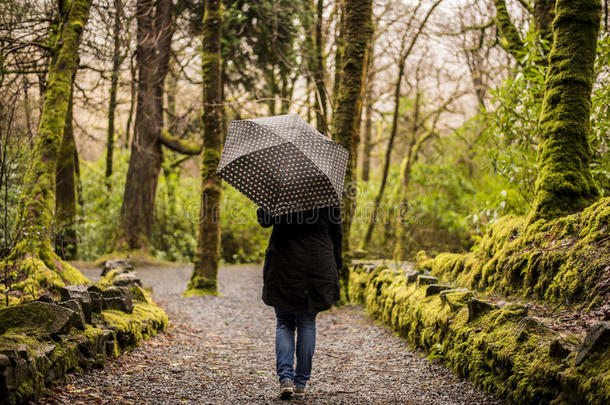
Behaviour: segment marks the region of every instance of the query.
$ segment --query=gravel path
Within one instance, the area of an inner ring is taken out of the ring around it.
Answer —
[[[265,305],[260,298],[262,287],[261,266],[241,265],[220,268],[219,286],[222,296],[181,298],[179,294],[185,287],[191,272],[190,267],[143,268],[138,271],[144,285],[153,285],[155,300],[166,309],[171,321],[169,330],[146,342],[140,347],[108,363],[104,369],[90,371],[82,375],[71,375],[68,385],[53,388],[54,394],[39,403],[46,404],[285,404],[277,398],[279,385],[275,372],[275,316],[272,308]],[[444,366],[430,363],[419,353],[411,350],[388,330],[366,317],[360,307],[347,307],[318,314],[317,341],[312,374],[304,404],[501,404],[497,400],[483,393],[467,381],[457,378]],[[98,269],[84,271],[92,279],[98,278]]]

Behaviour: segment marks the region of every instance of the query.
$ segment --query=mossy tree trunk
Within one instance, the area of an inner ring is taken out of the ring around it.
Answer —
[[[221,193],[220,180],[216,174],[216,170],[221,156],[223,127],[221,77],[221,52],[222,0],[206,0],[203,20],[202,49],[203,103],[204,108],[203,119],[202,185],[198,242],[195,257],[193,274],[184,295],[217,294],[217,275],[220,256],[220,207]]]
[[[53,250],[51,242],[51,230],[54,218],[56,174],[69,106],[73,78],[78,66],[78,50],[89,15],[91,0],[73,0],[58,40],[57,56],[49,67],[43,104],[38,132],[30,164],[25,175],[24,186],[21,196],[18,213],[16,244],[8,259],[10,263],[24,272],[35,271],[43,267],[57,272],[65,280],[72,282],[86,282],[87,280],[80,272],[61,260]]]
[[[524,45],[519,32],[512,21],[507,9],[505,0],[494,0],[496,11],[496,16],[495,20],[501,39],[500,44],[512,55],[518,60],[520,59],[519,54],[523,49]]]
[[[536,196],[530,219],[535,220],[541,218],[550,219],[580,210],[597,200],[599,193],[590,170],[591,151],[588,139],[590,128],[591,94],[594,77],[594,66],[601,15],[601,0],[558,0],[556,6],[556,15],[553,25],[553,44],[549,57],[549,65],[545,81],[545,92],[539,124],[540,132],[540,140],[538,150],[538,176],[536,182]]]
[[[337,97],[337,105],[333,120],[333,139],[343,146],[350,152],[346,172],[342,203],[343,207],[343,251],[345,256],[344,267],[339,271],[345,300],[349,298],[347,292],[349,273],[348,267],[350,263],[349,240],[352,219],[356,203],[356,181],[355,172],[359,139],[359,127],[362,108],[364,83],[369,45],[373,33],[372,14],[372,0],[346,0],[344,8],[344,24],[345,35],[339,87]]]
[[[78,156],[76,149],[73,130],[73,86],[71,86],[68,109],[66,116],[64,130],[58,160],[56,172],[56,194],[55,217],[55,250],[60,257],[65,260],[74,260],[77,256],[76,219],[76,193],[75,180],[76,160]]]
[[[543,39],[549,42],[553,41],[552,40],[552,24],[554,17],[554,15],[556,0],[536,0],[534,3],[533,13],[534,17],[534,21],[536,28],[540,34]]]
[[[173,26],[172,0],[137,0],[137,44],[138,90],[134,134],[131,144],[131,152],[122,205],[120,228],[111,248],[116,251],[137,250],[148,252],[154,214],[154,204],[162,157],[161,133],[163,128],[163,104],[164,82],[168,70]]]

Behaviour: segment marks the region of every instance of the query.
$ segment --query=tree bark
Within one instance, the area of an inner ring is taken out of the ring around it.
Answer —
[[[72,260],[77,257],[76,220],[75,164],[75,160],[77,157],[73,131],[73,86],[71,86],[68,106],[62,140],[59,153],[56,171],[56,193],[55,216],[55,252],[64,260]]]
[[[591,150],[588,140],[590,129],[591,94],[594,77],[594,64],[601,17],[601,0],[557,0],[556,9],[556,17],[553,24],[553,45],[549,57],[549,65],[545,81],[545,92],[539,124],[541,134],[538,150],[538,177],[536,181],[536,196],[530,219],[535,220],[540,218],[549,219],[581,210],[597,199],[599,194],[590,170]]]
[[[163,94],[165,77],[168,72],[172,32],[173,32],[172,0],[137,0],[137,41],[138,89],[134,136],[131,145],[131,152],[121,211],[121,222],[118,234],[112,245],[113,250],[149,250],[149,241],[152,231],[154,204],[162,157],[162,152],[160,138],[163,127]]]
[[[540,34],[543,39],[549,42],[553,41],[552,40],[552,24],[554,17],[554,12],[555,8],[556,0],[536,0],[534,4],[534,22],[537,30]]]
[[[220,228],[220,205],[221,193],[220,180],[216,173],[221,154],[223,135],[221,76],[221,35],[223,7],[222,0],[206,0],[203,22],[202,47],[203,99],[204,110],[203,115],[204,130],[203,135],[202,174],[202,196],[200,209],[198,242],[194,260],[194,268],[192,276],[187,288],[186,295],[217,294],[217,277],[220,254],[221,233]]]
[[[335,66],[332,100],[333,115],[336,111],[339,93],[339,89],[342,69],[344,48],[344,42],[343,38],[345,34],[345,0],[337,0],[337,4],[339,17],[335,33]]]
[[[314,106],[316,113],[316,129],[326,135],[328,130],[327,123],[327,98],[325,82],[325,74],[324,39],[322,31],[323,18],[324,0],[318,0],[317,5],[317,11],[315,23],[315,54],[314,69],[313,73],[315,85],[315,95]]]
[[[349,239],[352,219],[356,203],[356,188],[355,167],[357,160],[357,152],[359,137],[359,126],[362,107],[365,71],[367,60],[368,46],[373,34],[372,13],[372,0],[345,0],[345,41],[336,111],[333,118],[333,139],[350,151],[347,167],[342,200],[343,208],[343,218],[342,222],[343,238],[344,265],[340,271],[340,276],[345,300],[349,298],[347,288],[349,273],[348,268],[350,264]]]
[[[520,53],[522,52],[524,45],[519,33],[511,19],[507,9],[505,0],[493,0],[496,8],[496,25],[499,31],[501,38],[501,44],[515,59],[520,60]]]
[[[18,268],[25,272],[44,266],[59,273],[62,278],[74,283],[88,281],[80,272],[59,258],[52,248],[51,241],[51,232],[55,202],[55,193],[56,173],[65,124],[70,102],[70,96],[73,78],[78,66],[78,50],[89,15],[91,0],[73,0],[58,42],[57,59],[49,66],[48,77],[38,132],[30,164],[26,173],[18,211],[16,244],[8,259]]]
[[[106,169],[105,174],[107,187],[110,188],[109,178],[111,177],[113,170],[113,160],[115,129],[115,113],[117,105],[117,96],[119,75],[119,71],[121,63],[120,42],[120,37],[121,23],[120,19],[122,6],[122,0],[114,0],[114,9],[115,7],[113,34],[113,56],[112,60],[113,64],[111,74],[111,81],[109,93],[108,123],[106,149]]]

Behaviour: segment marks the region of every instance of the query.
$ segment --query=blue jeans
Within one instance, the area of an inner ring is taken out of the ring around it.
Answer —
[[[280,382],[288,380],[293,381],[296,387],[305,387],[307,382],[310,378],[316,337],[316,329],[315,322],[316,314],[302,313],[294,313],[281,311],[276,308],[275,311],[277,320],[276,335],[276,369]],[[293,367],[295,352],[295,326],[297,331],[296,352],[296,371]]]

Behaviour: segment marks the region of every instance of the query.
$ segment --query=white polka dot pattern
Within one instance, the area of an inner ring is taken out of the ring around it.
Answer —
[[[340,204],[347,161],[349,154],[347,150],[316,130],[295,114],[284,115],[231,122],[217,171],[218,175],[257,204],[269,211],[272,216],[319,207],[336,205]]]

